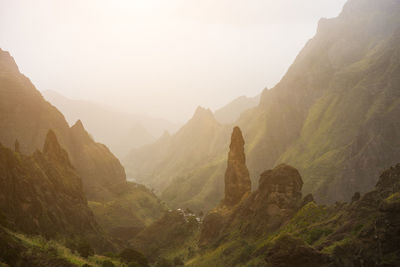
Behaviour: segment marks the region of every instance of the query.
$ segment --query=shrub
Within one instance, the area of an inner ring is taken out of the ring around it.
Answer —
[[[69,250],[73,253],[75,253],[75,252],[77,249],[76,241],[72,240],[73,239],[69,239],[65,241],[65,247],[69,249],[71,249]]]
[[[77,247],[77,251],[81,257],[87,258],[94,255],[94,251],[92,247],[85,241],[80,241]]]
[[[107,260],[106,260],[102,262],[102,267],[115,267],[115,266],[111,261]]]
[[[137,262],[138,263],[142,266],[148,266],[148,262],[146,257],[141,253],[132,249],[128,248],[126,249],[125,249],[120,253],[120,257],[122,260],[123,261],[127,263],[133,262]]]
[[[184,266],[184,263],[180,257],[175,257],[173,261],[175,267],[176,266]]]

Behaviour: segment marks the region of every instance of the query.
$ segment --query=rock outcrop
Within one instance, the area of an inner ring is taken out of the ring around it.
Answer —
[[[259,188],[257,192],[257,196],[255,198],[256,205],[271,205],[280,209],[296,208],[300,202],[302,195],[301,189],[302,191],[303,182],[298,170],[288,165],[284,164],[280,164],[272,170],[268,170],[262,173],[259,180]],[[262,199],[262,201],[257,201],[256,199]]]
[[[47,135],[43,149],[43,154],[50,160],[59,161],[57,162],[64,163],[68,167],[72,168],[72,166],[69,159],[68,154],[61,146],[58,141],[56,135],[53,131],[54,130],[49,130]]]
[[[243,197],[251,192],[251,182],[249,172],[246,163],[244,148],[245,143],[243,138],[242,133],[239,127],[234,127],[231,138],[230,150],[228,156],[228,161],[227,168],[225,174],[225,197],[223,203],[228,206],[233,206],[240,202]]]
[[[271,170],[268,170],[262,173],[259,182],[259,188],[255,191],[247,196],[243,195],[243,199],[235,206],[221,205],[209,213],[204,219],[203,226],[201,232],[199,245],[204,247],[215,243],[233,232],[239,233],[243,237],[256,237],[271,233],[276,230],[292,217],[302,206],[305,200],[302,200],[302,189],[303,181],[297,169],[285,164],[281,164]]]
[[[60,237],[69,238],[74,236],[90,241],[92,245],[100,250],[110,249],[110,243],[104,239],[102,232],[96,221],[94,216],[88,205],[82,186],[82,180],[70,163],[67,152],[61,147],[54,132],[49,130],[42,153],[38,150],[30,156],[15,152],[0,145],[0,225],[7,228],[25,233],[45,236],[51,238]]]

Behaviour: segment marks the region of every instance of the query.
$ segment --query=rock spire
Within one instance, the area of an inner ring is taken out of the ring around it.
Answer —
[[[239,127],[234,127],[231,138],[230,150],[228,156],[228,162],[227,169],[225,173],[225,193],[224,204],[230,206],[237,204],[243,197],[245,195],[251,192],[251,182],[248,169],[246,165],[245,159],[244,146],[245,143],[243,138],[242,133]]]

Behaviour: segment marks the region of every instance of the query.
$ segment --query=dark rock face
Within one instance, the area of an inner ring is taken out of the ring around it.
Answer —
[[[302,196],[301,191],[303,183],[300,175],[297,169],[285,164],[281,164],[271,170],[268,170],[262,173],[259,182],[259,188],[254,192],[244,201],[239,206],[235,213],[234,224],[242,224],[247,226],[245,227],[242,226],[240,231],[244,235],[252,235],[256,236],[262,234],[274,231],[280,227],[285,222],[290,219],[293,215],[302,206]]]
[[[228,164],[227,169],[225,175],[225,193],[224,204],[230,206],[234,205],[241,201],[242,197],[251,192],[251,182],[248,169],[247,169],[244,150],[244,145],[245,143],[243,138],[242,133],[239,127],[235,127],[232,134],[229,154],[228,157]]]
[[[70,167],[72,167],[71,162],[70,164],[69,158],[67,153],[60,145],[55,134],[52,130],[49,130],[49,131],[46,137],[45,143],[43,149],[43,154],[47,156],[48,159],[57,161],[61,163],[63,163]]]
[[[396,192],[400,192],[400,164],[397,164],[397,165],[383,172],[378,181],[376,187],[377,190],[381,193],[382,197],[387,197]]]
[[[59,144],[53,131],[49,131],[44,145],[43,152],[37,151],[30,157],[23,154],[14,152],[0,145],[0,209],[2,217],[0,224],[8,228],[30,234],[40,234],[46,237],[65,237],[78,236],[85,238],[91,236],[91,241],[97,249],[110,244],[102,236],[101,231],[87,203],[82,186],[82,181],[74,168],[70,164],[67,153]]]
[[[265,171],[261,176],[258,189],[246,197],[236,206],[232,206],[222,205],[211,212],[205,217],[202,228],[200,238],[200,245],[205,246],[217,243],[222,238],[232,232],[237,231],[243,236],[249,237],[251,236],[255,237],[275,231],[295,214],[303,204],[301,191],[303,183],[299,172],[294,168],[285,164],[281,164],[273,169]]]
[[[277,205],[280,209],[289,208],[294,208],[298,205],[300,200],[301,200],[302,194],[301,192],[303,183],[302,179],[297,169],[285,164],[281,164],[272,170],[268,170],[262,173],[259,180],[258,199],[262,197],[264,200],[261,204],[268,204]]]

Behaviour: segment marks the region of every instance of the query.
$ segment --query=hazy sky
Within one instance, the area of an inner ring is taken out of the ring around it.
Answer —
[[[264,87],[272,87],[278,82],[307,40],[314,35],[320,17],[334,17],[340,12],[345,0],[63,0],[0,0],[0,47],[11,52],[23,73],[29,77],[39,90],[55,90],[69,97],[93,100],[126,110],[181,121],[188,119],[198,105],[215,109],[241,95],[253,96],[261,92]]]

